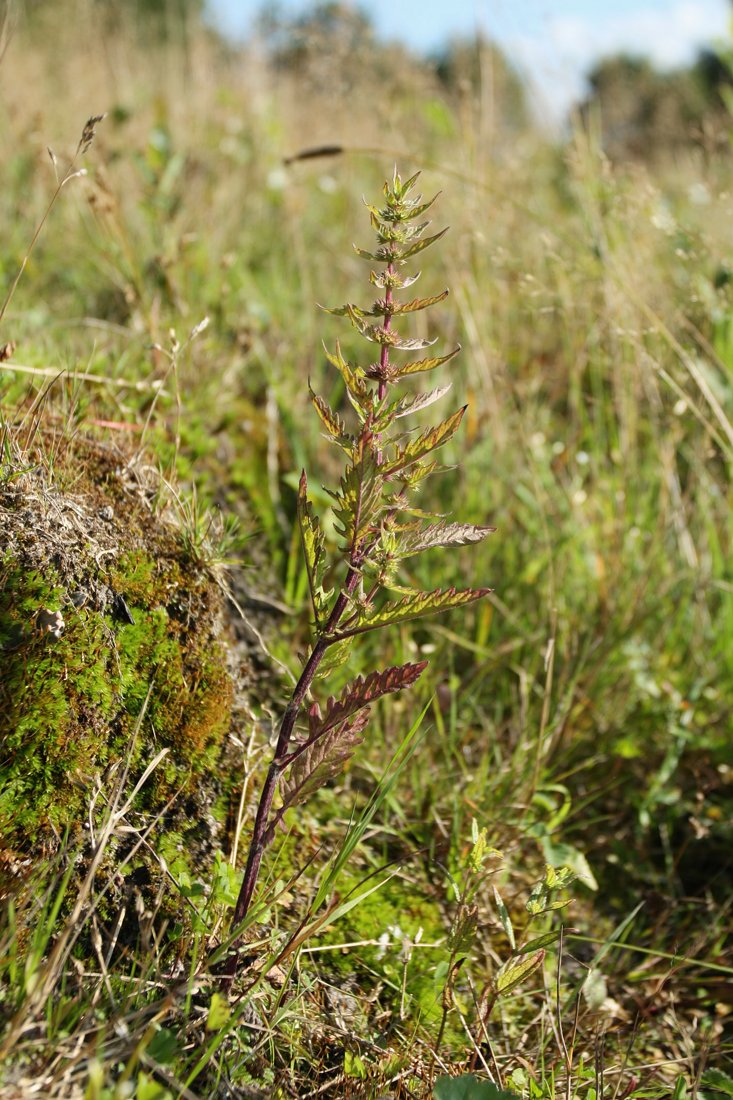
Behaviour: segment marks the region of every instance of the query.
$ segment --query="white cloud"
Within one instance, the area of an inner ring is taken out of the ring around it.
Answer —
[[[562,17],[548,20],[548,36],[551,44],[568,57],[581,62],[589,58],[624,51],[649,55],[659,66],[672,66],[686,62],[693,56],[699,46],[725,36],[729,26],[729,12],[727,4],[702,0],[683,0],[664,9],[657,7],[640,7],[629,13],[594,18]]]
[[[505,42],[506,48],[536,86],[551,115],[561,118],[575,100],[582,98],[586,73],[599,58],[623,52],[649,57],[659,68],[672,67],[690,62],[700,48],[730,38],[730,7],[727,0],[678,0],[668,5],[650,3],[625,11],[603,4],[588,4],[588,14],[553,15],[551,10],[545,14],[542,34],[518,34]]]

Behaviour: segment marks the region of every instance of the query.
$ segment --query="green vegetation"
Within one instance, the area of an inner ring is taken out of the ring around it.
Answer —
[[[337,12],[240,52],[197,25],[194,3],[183,35],[142,38],[121,10],[112,36],[108,6],[73,0],[16,24],[3,59],[2,298],[25,263],[0,331],[0,702],[1,760],[0,1094],[90,1098],[393,1096],[578,1098],[718,1097],[731,1094],[730,916],[733,651],[731,464],[733,457],[733,226],[727,149],[692,138],[648,163],[606,159],[591,124],[560,145],[535,132],[506,69],[507,112],[492,97],[489,60],[480,51],[464,85],[444,58],[439,72],[380,42],[356,16],[348,50],[321,47],[344,28]],[[307,382],[339,419],[352,415],[348,379],[324,355],[363,364],[362,337],[314,305],[358,294],[365,268],[348,246],[365,238],[359,195],[373,195],[395,164],[432,196],[450,233],[424,257],[424,281],[452,295],[414,316],[413,336],[464,350],[442,369],[467,414],[439,457],[452,470],[420,487],[419,508],[445,521],[498,528],[492,540],[407,558],[391,581],[412,589],[494,589],[466,607],[364,636],[318,686],[336,698],[371,670],[428,664],[417,683],[373,706],[368,737],[332,779],[289,814],[265,851],[232,988],[222,979],[257,801],[283,711],[312,644],[314,567],[302,559],[299,472],[308,467],[308,515],[317,513],[331,562],[344,516],[320,483],[338,486],[344,459],[323,441]],[[106,111],[91,145],[76,146],[85,118]],[[67,164],[74,167],[28,253]],[[733,127],[718,80],[717,126]],[[329,145],[331,156],[296,156]]]

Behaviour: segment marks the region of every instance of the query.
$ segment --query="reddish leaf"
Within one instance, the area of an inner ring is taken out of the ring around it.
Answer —
[[[392,666],[380,672],[374,672],[365,677],[360,676],[344,688],[339,698],[331,697],[328,701],[325,716],[321,716],[320,711],[311,709],[309,719],[311,736],[328,731],[335,725],[384,695],[399,691],[414,684],[427,666],[427,660],[416,663],[407,663],[402,666]]]

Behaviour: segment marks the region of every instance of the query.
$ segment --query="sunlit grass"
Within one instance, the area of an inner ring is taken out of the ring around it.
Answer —
[[[212,504],[254,536],[236,547],[248,560],[243,589],[271,604],[265,645],[292,672],[307,641],[307,586],[294,527],[297,478],[304,464],[320,509],[335,469],[307,404],[307,378],[337,408],[345,398],[325,362],[320,340],[354,350],[338,325],[315,306],[338,287],[340,301],[359,293],[363,271],[347,245],[363,238],[359,195],[373,193],[398,158],[403,175],[422,167],[424,191],[442,189],[441,214],[452,230],[430,265],[431,285],[453,293],[436,311],[431,334],[462,345],[454,386],[471,401],[461,441],[449,444],[452,473],[434,482],[425,506],[499,529],[488,545],[420,561],[410,578],[424,587],[463,583],[495,589],[486,606],[382,637],[347,672],[429,657],[430,669],[415,696],[380,708],[377,732],[336,787],[320,793],[268,859],[251,948],[263,960],[242,1000],[228,1005],[206,972],[207,947],[220,935],[239,883],[226,852],[193,874],[160,855],[166,900],[147,918],[142,894],[138,937],[117,945],[114,915],[76,914],[67,879],[77,857],[72,843],[47,864],[34,852],[33,890],[12,901],[3,935],[3,1013],[9,1020],[6,1089],[43,1078],[49,1095],[122,1096],[129,1082],[142,1096],[291,1095],[427,1095],[437,1073],[471,1066],[525,1095],[598,1097],[600,1035],[605,1034],[605,1095],[634,1096],[688,1095],[707,1067],[729,1068],[726,934],[730,926],[730,705],[733,671],[730,481],[733,407],[729,263],[733,226],[726,162],[680,162],[655,177],[641,165],[611,167],[587,135],[554,149],[531,131],[509,142],[476,106],[456,112],[418,79],[398,97],[329,101],[252,59],[246,66],[197,36],[185,58],[175,47],[148,52],[121,35],[101,46],[93,9],[82,30],[52,40],[19,31],[4,58],[2,285],[8,291],[56,184],[47,144],[65,164],[87,116],[108,111],[81,178],[63,189],[4,318],[0,342],[16,341],[14,358],[0,364],[3,422],[28,429],[39,409],[46,425],[104,438],[151,461],[171,484],[192,556],[229,558],[230,545],[211,545]],[[482,1033],[485,989],[509,950],[493,887],[520,929],[527,896],[548,864],[570,864],[579,875],[561,951],[550,944],[545,968],[499,1004]],[[267,738],[287,680],[275,667],[263,698],[252,688],[250,725],[240,716],[242,851]],[[473,821],[504,856],[479,883],[475,936],[448,994],[446,977],[462,879],[475,839]],[[425,706],[417,747],[394,782],[376,788],[385,766]],[[70,919],[85,946],[56,970],[40,1004],[37,990]],[[344,145],[342,155],[282,165],[283,157],[326,140]],[[335,866],[341,871],[330,923],[311,927]],[[205,316],[211,321],[170,368],[171,328],[180,346]],[[0,481],[24,464],[6,431]]]

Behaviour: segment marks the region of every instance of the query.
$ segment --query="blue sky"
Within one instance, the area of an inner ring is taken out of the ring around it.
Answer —
[[[535,74],[537,107],[546,106],[551,113],[559,116],[582,91],[584,73],[597,57],[622,50],[649,55],[659,66],[673,66],[690,60],[698,47],[730,36],[731,0],[370,0],[366,6],[380,35],[405,41],[417,50],[428,51],[438,48],[453,36],[470,34],[479,27],[501,44],[520,69]],[[218,24],[235,35],[246,35],[257,12],[263,8],[262,0],[208,0],[210,10]],[[280,7],[287,12],[300,12],[312,5],[302,0],[283,0]]]

